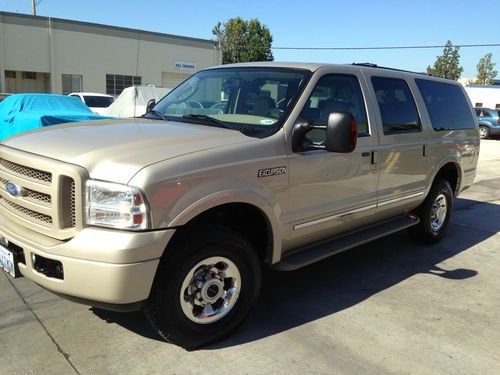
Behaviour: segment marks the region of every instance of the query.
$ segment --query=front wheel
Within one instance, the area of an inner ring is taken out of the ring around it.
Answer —
[[[486,126],[481,126],[483,125],[479,126],[479,131],[480,137],[481,139],[485,139],[489,138],[490,134],[490,131],[488,127]]]
[[[419,224],[410,228],[410,233],[415,240],[426,243],[438,243],[443,237],[447,229],[451,216],[453,205],[453,193],[449,182],[445,180],[438,180],[432,187],[425,201],[414,211],[420,218]]]
[[[150,297],[145,308],[146,315],[153,326],[164,339],[187,349],[193,349],[202,345],[221,339],[242,323],[256,300],[260,288],[261,276],[260,265],[254,249],[246,240],[228,228],[216,227],[209,232],[198,232],[177,242],[174,249],[167,249],[170,253],[160,264]]]

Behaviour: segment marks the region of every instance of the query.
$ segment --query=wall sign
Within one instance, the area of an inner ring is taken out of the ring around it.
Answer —
[[[174,61],[173,63],[173,67],[175,70],[190,71],[196,71],[196,63],[192,62],[184,61]]]

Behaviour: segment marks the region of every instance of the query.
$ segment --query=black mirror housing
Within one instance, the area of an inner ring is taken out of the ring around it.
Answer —
[[[341,153],[350,153],[355,149],[357,141],[357,125],[354,118],[350,112],[334,112],[329,115],[326,130],[326,143],[325,148],[327,151]]]
[[[355,148],[357,140],[357,125],[353,115],[349,112],[334,112],[330,114],[326,125],[315,125],[310,123],[304,122],[297,123],[292,130],[292,148],[293,152],[302,152],[310,150],[315,150],[322,149],[330,152],[345,153],[352,152]],[[309,141],[306,136],[309,131],[316,129],[326,131],[326,142],[322,145],[316,145]]]
[[[156,101],[153,97],[153,99],[150,99],[147,104],[146,109],[146,113],[150,112],[154,107],[156,105]]]

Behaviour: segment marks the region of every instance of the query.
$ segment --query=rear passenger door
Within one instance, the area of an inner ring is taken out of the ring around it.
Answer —
[[[394,76],[378,71],[373,75],[369,75],[367,79],[373,90],[374,97],[377,105],[380,145],[380,172],[378,190],[379,197],[378,204],[378,211],[389,209],[402,210],[406,204],[422,199],[426,185],[426,180],[431,171],[432,163],[428,156],[427,129],[423,127],[421,115],[418,110],[412,89],[415,90],[414,82],[401,76]]]

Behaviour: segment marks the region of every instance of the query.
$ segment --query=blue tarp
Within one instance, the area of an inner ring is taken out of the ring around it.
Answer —
[[[101,116],[93,113],[79,98],[60,95],[46,94],[16,94],[8,97],[0,103],[0,141],[12,135],[22,132],[50,125],[72,122],[95,120],[110,118]]]

